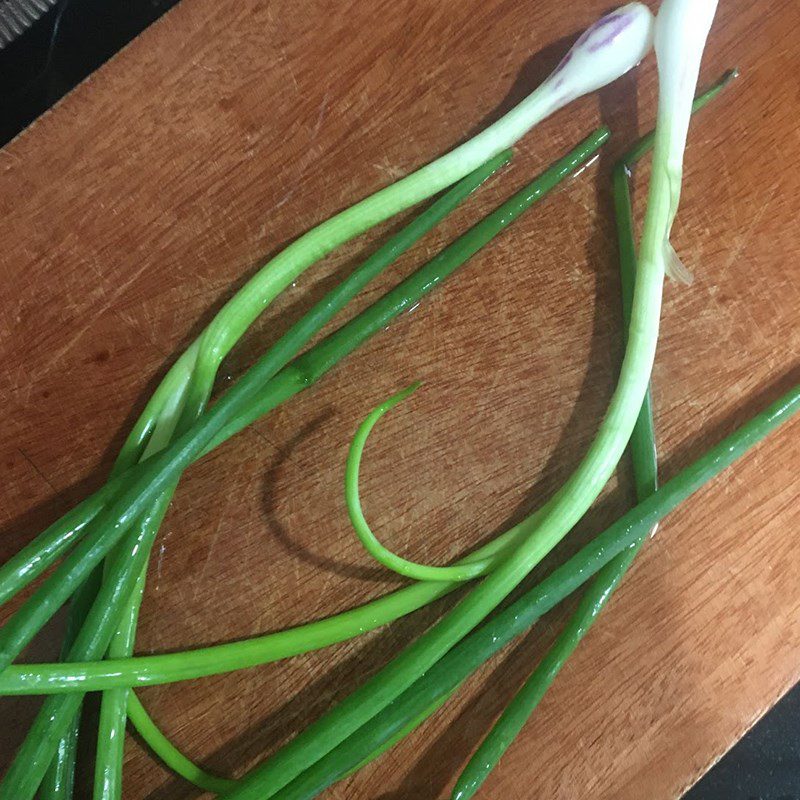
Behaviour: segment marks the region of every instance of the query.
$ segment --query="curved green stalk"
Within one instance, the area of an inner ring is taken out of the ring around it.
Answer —
[[[222,793],[235,786],[235,781],[210,774],[197,765],[177,749],[158,727],[141,704],[132,690],[127,697],[127,714],[132,724],[158,757],[174,772],[200,788],[210,792]]]
[[[127,711],[130,721],[158,758],[176,774],[203,790],[220,794],[235,787],[237,780],[221,777],[207,772],[181,752],[162,732],[139,701],[134,691],[129,691]],[[349,774],[355,773],[363,766],[377,758],[410,733],[443,705],[449,694],[428,706],[393,737],[382,744],[361,763],[356,765]]]
[[[446,567],[429,566],[410,561],[395,554],[381,544],[370,528],[364,516],[359,494],[359,473],[363,450],[370,433],[379,419],[418,389],[421,383],[415,383],[386,400],[375,408],[359,426],[349,449],[345,473],[345,498],[349,517],[357,536],[366,550],[374,559],[391,570],[405,577],[420,581],[460,582],[472,579],[485,573],[495,559],[491,558],[476,561],[474,553],[470,560]]]
[[[283,359],[274,361],[273,374],[300,350],[336,313],[372,280],[450,213],[490,176],[511,158],[510,151],[500,154],[463,179],[380,248],[336,288],[330,291],[284,335],[283,342],[289,341],[292,346],[283,348]],[[128,690],[123,688],[105,693],[102,699],[95,771],[95,800],[115,800],[121,796],[122,762]],[[107,658],[124,658],[132,655],[135,638],[135,629],[146,577],[146,564],[122,615],[122,621],[109,646]],[[198,416],[203,408],[190,409],[187,405],[175,430],[178,434]],[[160,438],[156,431],[143,458],[167,445],[172,437],[172,431]]]
[[[366,683],[248,775],[226,797],[237,800],[269,798],[382,711],[492,612],[588,510],[610,477],[627,445],[645,396],[656,349],[666,257],[665,247],[676,211],[680,187],[673,182],[680,168],[676,158],[682,151],[688,126],[683,127],[683,97],[678,97],[668,105],[660,95],[653,168],[626,349],[619,380],[599,430],[585,457],[559,492],[549,510],[509,556],[474,589],[454,609]]]
[[[270,361],[265,356],[200,419],[194,429],[132,470],[139,473],[107,510],[98,516],[97,531],[90,532],[64,560],[54,576],[39,589],[37,603],[28,602],[0,633],[0,652],[7,658],[23,642],[43,616],[42,608],[53,608],[66,590],[64,575],[72,580],[79,579],[116,543],[129,525],[169,488],[169,483],[204,449],[229,421],[246,411],[263,385]],[[581,163],[608,138],[608,130],[601,130],[591,136],[574,152],[549,169],[529,187],[519,193],[368,309],[276,375],[277,394],[285,398],[309,386],[340,360],[440,282]],[[55,744],[53,733],[66,722],[61,710],[75,707],[76,697],[69,696],[60,704],[47,700],[44,711],[31,730],[2,786],[21,798],[29,798],[41,779],[40,771],[29,767],[50,758]],[[277,344],[268,355],[273,359],[280,350]],[[46,713],[52,724],[45,731]],[[129,573],[135,568],[130,561],[127,565]],[[128,574],[128,583],[137,576]]]
[[[142,657],[93,664],[13,665],[0,673],[0,693],[28,693],[13,690],[18,678],[35,693],[48,693],[103,690],[111,688],[169,682],[218,673],[282,658],[322,647],[374,628],[416,609],[455,588],[440,584],[433,585],[417,584],[328,619],[254,639],[195,650],[189,653]],[[369,337],[383,328],[403,310],[410,307],[509,224],[526,208],[543,197],[565,177],[590,158],[609,136],[607,129],[600,129],[415,273],[337,331],[320,342],[285,368],[260,391],[257,401],[259,411],[267,410],[310,385]],[[496,540],[470,555],[471,559],[483,558],[497,551],[499,546]],[[176,446],[172,446],[147,462],[141,467],[151,467],[153,461]],[[198,424],[198,430],[216,410],[215,405]],[[519,526],[508,534],[520,537],[526,531]],[[243,417],[233,412],[234,425],[239,425]]]
[[[382,247],[335,289],[330,292],[287,332],[273,349],[279,356],[273,360],[272,375],[371,280],[449,213],[485,180],[510,159],[510,153],[502,153],[463,180]],[[121,789],[121,758],[124,739],[126,689],[120,689],[104,696],[101,712],[96,769],[95,796],[105,800],[119,796]],[[183,420],[191,420],[201,409],[188,407],[185,401],[165,406],[172,414],[171,423],[150,425],[150,437],[147,441],[135,431],[128,440],[138,443],[139,447],[125,446],[117,462],[115,474],[136,459],[144,459],[168,443],[174,430],[184,426]],[[144,562],[132,594],[123,613],[122,628],[113,636],[109,655],[121,657],[130,655],[146,569]],[[60,761],[73,754],[78,719],[76,714],[58,749],[56,763],[52,771],[53,780],[48,782],[45,791],[66,785],[61,774],[71,769]],[[122,544],[116,555],[119,564],[132,557],[140,545],[138,536],[129,544],[126,552]],[[154,519],[150,524],[155,526],[146,533],[151,542],[157,531],[157,524]],[[166,507],[170,498],[163,494],[159,501]],[[131,575],[126,572],[120,579],[130,581]]]
[[[521,730],[566,662],[596,620],[621,581],[647,538],[655,533],[654,529],[645,534],[629,549],[621,553],[599,571],[556,641],[484,739],[457,780],[452,793],[453,800],[466,800],[474,796]],[[638,160],[652,148],[653,137],[644,137],[615,166],[612,172],[613,190],[619,247],[624,330],[629,326],[631,301],[637,270],[632,209],[629,184],[630,171]],[[657,459],[650,390],[648,391],[629,444],[637,497],[640,503],[657,490]],[[728,72],[710,89],[695,99],[692,110],[696,112],[717,95],[737,72],[733,70]]]
[[[347,774],[373,752],[393,739],[412,721],[418,722],[425,709],[446,699],[479,667],[496,654],[614,558],[629,549],[671,511],[727,468],[770,433],[800,412],[800,384],[713,447],[616,522],[540,583],[464,639],[379,714],[276,794],[269,785],[258,787],[253,782],[239,782],[238,787],[247,786],[247,791],[234,791],[224,795],[227,800],[254,797],[264,800],[272,796],[277,800],[307,800]]]

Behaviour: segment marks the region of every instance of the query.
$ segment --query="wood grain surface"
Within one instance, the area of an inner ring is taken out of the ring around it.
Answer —
[[[443,152],[528,92],[607,3],[505,0],[375,2],[185,0],[0,152],[0,464],[2,471],[0,558],[5,558],[102,481],[130,423],[163,372],[226,298],[268,255],[330,214]],[[363,487],[367,514],[388,543],[409,555],[443,564],[540,504],[563,481],[588,446],[613,388],[621,350],[617,271],[608,177],[615,156],[654,119],[655,71],[650,58],[632,76],[554,116],[521,142],[513,166],[370,287],[358,305],[369,302],[605,119],[616,135],[599,160],[528,214],[431,297],[344,363],[312,391],[290,402],[192,468],[181,485],[152,559],[137,651],[152,653],[251,636],[345,609],[398,585],[362,553],[347,523],[342,494],[343,461],[355,425],[376,402],[416,378],[425,389],[376,428],[365,457]],[[677,798],[800,677],[800,423],[794,421],[670,517],[483,791],[483,798]],[[734,64],[743,76],[693,127],[675,245],[697,277],[692,288],[668,285],[653,386],[665,478],[798,380],[800,281],[798,84],[800,8],[795,0],[767,4],[722,0],[701,75],[706,84]],[[451,600],[358,640],[284,663],[140,692],[158,722],[188,754],[222,774],[239,775],[358,685],[455,601]],[[328,798],[441,799],[478,740],[556,634],[569,603],[482,671],[446,709],[378,762],[325,794]],[[221,386],[239,374],[305,308],[397,225],[394,221],[312,268],[268,311],[224,364]],[[198,796],[128,737],[125,800],[183,800]],[[633,500],[626,463],[593,510],[558,551],[559,560],[619,515]],[[1,699],[0,771],[6,766],[37,703]],[[38,660],[56,655],[60,617],[26,656]]]

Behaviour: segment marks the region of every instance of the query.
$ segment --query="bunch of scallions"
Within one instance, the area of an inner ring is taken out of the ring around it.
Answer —
[[[93,795],[96,800],[121,799],[124,734],[128,719],[157,756],[188,781],[227,798],[310,798],[384,752],[442,706],[473,671],[591,577],[591,584],[565,630],[497,722],[455,784],[453,798],[471,798],[498,761],[624,575],[639,547],[661,518],[800,408],[798,386],[658,489],[648,383],[656,350],[664,275],[687,277],[668,240],[679,202],[683,156],[691,113],[717,95],[731,74],[694,101],[701,57],[716,8],[715,0],[663,0],[656,18],[641,3],[631,3],[601,18],[582,35],[549,78],[504,117],[459,147],[326,221],[294,241],[240,289],[167,372],[122,447],[108,481],[0,567],[0,604],[50,570],[0,630],[0,695],[42,694],[46,699],[0,786],[1,800],[66,800],[73,796],[78,729],[85,693],[102,691]],[[379,418],[417,387],[409,387],[378,407],[357,431],[346,466],[345,489],[349,513],[359,539],[378,562],[413,581],[396,592],[322,620],[242,641],[164,655],[133,657],[137,620],[152,545],[183,471],[213,448],[320,379],[341,360],[417,302],[595,154],[611,134],[604,127],[596,131],[398,285],[311,348],[308,342],[373,279],[510,161],[512,145],[549,114],[631,70],[654,46],[658,63],[659,91],[656,131],[639,142],[613,172],[622,275],[626,347],[617,386],[596,437],[576,470],[552,498],[527,519],[450,566],[431,566],[410,561],[386,549],[369,528],[359,500],[358,475],[364,442]],[[480,579],[456,606],[361,687],[238,781],[207,774],[178,751],[150,719],[131,687],[192,679],[271,662],[340,642],[393,621],[475,579]],[[232,386],[211,403],[212,390],[221,361],[267,305],[310,266],[342,244],[404,210],[439,196],[303,316]],[[608,481],[627,447],[631,447],[639,504],[540,583],[498,612],[498,607],[582,517]],[[61,662],[51,664],[12,663],[60,607],[70,602]],[[646,214],[637,258],[628,185],[629,168],[652,147],[653,160]]]

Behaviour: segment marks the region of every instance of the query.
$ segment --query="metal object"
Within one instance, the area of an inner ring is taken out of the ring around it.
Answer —
[[[10,44],[27,30],[35,22],[50,11],[58,4],[59,0],[0,0],[0,50]]]

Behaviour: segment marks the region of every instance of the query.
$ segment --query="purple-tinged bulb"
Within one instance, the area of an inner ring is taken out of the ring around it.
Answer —
[[[626,5],[602,17],[583,33],[545,83],[554,94],[554,110],[583,95],[590,93],[616,80],[635,66],[647,55],[653,44],[654,17],[647,7],[637,1]]]

